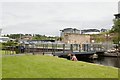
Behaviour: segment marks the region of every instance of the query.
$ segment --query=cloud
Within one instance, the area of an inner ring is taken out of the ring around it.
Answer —
[[[4,2],[6,3],[2,3],[2,11],[3,17],[2,15],[3,27],[3,34],[12,33],[37,33],[49,35],[59,35],[59,30],[64,29],[62,28],[73,27],[78,29],[89,28],[99,28],[97,29],[104,28],[111,28],[112,23],[112,19],[115,17],[113,15],[117,13],[117,3],[115,2]]]
[[[118,0],[1,0],[0,2],[118,2]]]

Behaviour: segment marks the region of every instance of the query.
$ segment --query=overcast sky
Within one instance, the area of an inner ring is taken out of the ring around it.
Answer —
[[[59,30],[61,30],[65,28],[76,28],[81,30],[82,29],[87,29],[91,28],[100,29],[102,28],[109,29],[111,28],[113,24],[114,14],[117,14],[118,12],[118,4],[116,0],[107,2],[102,1],[98,1],[90,2],[86,1],[82,2],[61,2],[54,2],[56,1],[48,2],[49,1],[43,2],[1,2],[1,6],[0,8],[2,12],[2,18],[0,18],[0,21],[2,21],[1,25],[0,25],[2,28],[3,29],[2,34],[21,33],[30,33],[34,34],[37,33],[43,35],[50,35],[59,36],[60,32]]]

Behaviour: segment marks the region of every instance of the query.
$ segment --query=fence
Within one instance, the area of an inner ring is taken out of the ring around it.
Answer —
[[[7,46],[5,49],[5,54],[10,54],[8,53],[13,54],[17,53],[15,54],[23,53],[31,53],[36,54],[36,53],[40,54],[44,54],[43,55],[47,53],[54,54],[56,52],[66,53],[67,52],[78,52],[87,51],[85,52],[94,51],[105,51],[106,50],[104,46],[106,45],[96,43],[92,44],[71,44],[57,43],[53,42],[51,43],[47,43],[43,42],[45,43],[37,43],[27,44],[23,44],[23,43],[18,46]]]

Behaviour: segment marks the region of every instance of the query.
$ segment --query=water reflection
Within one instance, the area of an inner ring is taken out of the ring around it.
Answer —
[[[115,67],[120,68],[120,56],[119,58],[115,57],[99,57],[98,59],[94,60],[89,59],[85,60],[86,59],[82,59],[79,61],[84,61],[92,63],[99,64],[107,66],[111,66]]]

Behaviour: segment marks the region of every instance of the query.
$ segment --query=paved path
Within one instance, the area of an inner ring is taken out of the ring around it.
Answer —
[[[2,55],[2,57],[11,56],[22,56],[26,54],[9,54],[5,55],[6,54]],[[0,55],[0,57],[1,57],[1,56]]]
[[[29,55],[33,55],[33,53],[25,53],[27,54],[23,53],[25,54],[5,54],[7,55],[3,54],[5,55],[0,55],[0,57],[4,57],[11,56],[18,56]],[[45,54],[44,55],[53,56],[52,54],[51,54]],[[43,55],[43,54],[34,54],[37,55]]]

